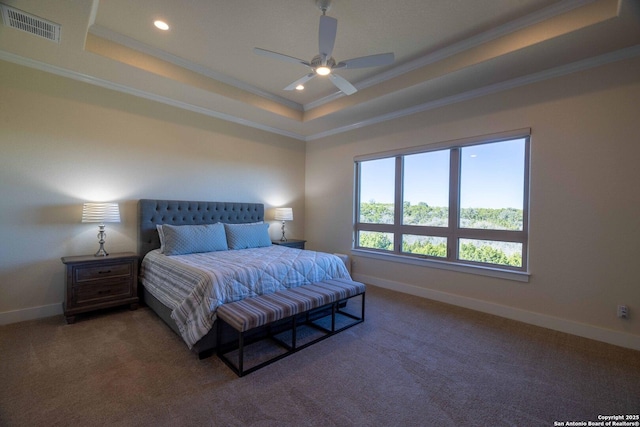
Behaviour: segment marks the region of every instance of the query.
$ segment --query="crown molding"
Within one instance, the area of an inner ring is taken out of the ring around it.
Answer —
[[[477,98],[483,96],[550,79],[581,71],[615,62],[640,56],[640,44],[634,46],[550,69],[497,83],[451,96],[439,99],[378,116],[355,123],[307,136],[304,141],[311,141],[399,118],[419,113],[449,105]]]
[[[357,90],[361,90],[381,83],[442,60],[446,58],[515,32],[594,2],[596,0],[565,0],[500,26],[491,29],[477,35],[453,44],[406,63],[398,66],[354,84]],[[310,110],[345,96],[341,91],[335,93],[303,105],[304,112]]]
[[[234,123],[303,141],[312,141],[395,119],[423,112],[487,95],[593,68],[615,62],[640,56],[640,44],[627,48],[568,64],[562,66],[483,87],[465,92],[374,117],[369,119],[306,136],[301,134],[266,125],[209,109],[137,89],[67,69],[55,66],[0,50],[0,60],[3,60],[87,83],[187,110]]]
[[[223,120],[292,138],[303,141],[305,140],[304,135],[269,126],[242,118],[219,112],[213,110],[148,92],[78,72],[38,61],[8,52],[0,50],[0,59],[9,62],[79,81],[131,95],[158,102]]]
[[[295,102],[266,91],[264,91],[254,86],[185,59],[148,45],[131,38],[115,32],[104,27],[95,24],[90,27],[89,32],[94,35],[151,56],[197,73],[212,79],[281,104],[298,111],[303,111],[302,105]]]

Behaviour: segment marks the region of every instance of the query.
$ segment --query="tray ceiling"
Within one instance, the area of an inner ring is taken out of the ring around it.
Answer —
[[[640,55],[640,2],[633,0],[440,0],[334,0],[327,15],[337,19],[338,27],[333,56],[338,60],[394,51],[396,61],[389,66],[334,71],[358,87],[356,94],[345,96],[325,78],[317,77],[307,83],[304,91],[283,91],[284,87],[310,71],[302,65],[274,60],[254,53],[254,46],[310,61],[318,52],[318,24],[321,13],[313,0],[253,0],[231,1],[191,0],[59,0],[53,3],[34,0],[1,0],[5,4],[62,26],[59,45],[5,25],[0,26],[0,58],[216,117],[303,140],[313,140],[366,125],[603,64]],[[159,18],[171,25],[169,31],[160,31],[152,25]]]

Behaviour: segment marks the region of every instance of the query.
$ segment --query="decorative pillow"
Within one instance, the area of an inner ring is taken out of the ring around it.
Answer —
[[[159,236],[160,244],[160,252],[163,253],[164,253],[164,245],[165,247],[164,238],[163,225],[161,224],[157,224],[156,227]]]
[[[175,226],[166,224],[162,225],[162,233],[164,236],[164,255],[177,255],[193,253],[220,251],[228,250],[224,226],[221,222],[214,224],[190,225]]]
[[[263,223],[254,223],[250,224],[224,224],[225,230],[226,230],[227,242],[229,249],[241,249],[271,246],[271,240],[268,232],[269,224]]]

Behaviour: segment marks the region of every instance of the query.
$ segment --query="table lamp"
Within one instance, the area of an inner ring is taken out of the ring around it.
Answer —
[[[293,220],[293,215],[292,208],[288,207],[283,208],[275,208],[275,220],[279,220],[282,221],[282,236],[280,241],[287,241],[285,234],[285,221],[289,220]]]
[[[101,256],[108,256],[108,254],[104,248],[105,238],[106,236],[104,223],[108,222],[115,223],[120,223],[120,218],[119,205],[116,203],[105,203],[89,202],[83,204],[82,223],[99,223],[99,232],[97,236],[100,244],[99,250],[95,254],[96,257]]]

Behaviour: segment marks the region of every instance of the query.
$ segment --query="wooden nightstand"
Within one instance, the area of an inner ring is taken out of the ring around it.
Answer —
[[[130,304],[130,308],[134,310],[138,308],[137,284],[138,256],[134,253],[128,252],[126,253],[117,253],[102,257],[97,257],[92,255],[63,257],[62,261],[66,266],[66,293],[64,305],[64,313],[67,323],[75,323],[75,315],[81,313],[109,307]]]
[[[299,249],[305,249],[305,246],[306,240],[290,239],[286,241],[276,240],[272,240],[272,244],[277,245],[285,246],[287,247]]]

